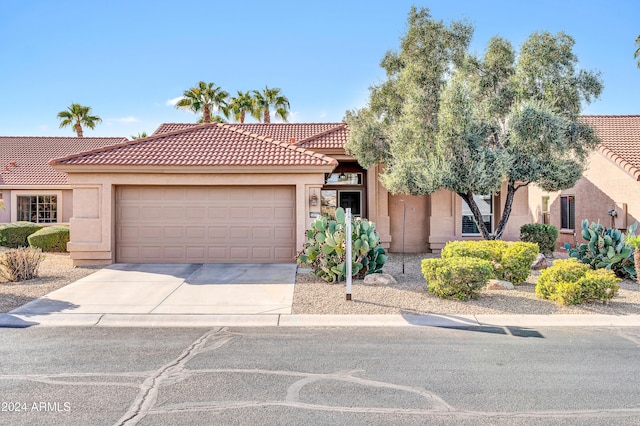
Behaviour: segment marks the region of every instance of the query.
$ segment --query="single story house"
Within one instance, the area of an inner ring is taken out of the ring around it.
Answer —
[[[581,221],[586,218],[591,222],[599,222],[608,227],[623,229],[640,220],[640,115],[618,115],[598,116],[593,115],[582,117],[596,132],[601,140],[599,147],[590,155],[588,167],[583,176],[573,188],[551,193],[532,187],[529,191],[529,201],[533,222],[552,224],[560,230],[559,247],[568,241],[572,246],[583,242],[580,232]]]
[[[56,170],[48,164],[49,160],[81,151],[88,151],[123,142],[126,138],[28,137],[0,137],[0,207],[0,224],[18,221],[30,221],[46,225],[68,223],[73,211],[73,191],[68,182],[66,174]]]
[[[253,262],[262,263],[291,262],[305,241],[305,231],[319,214],[331,214],[338,206],[351,207],[353,214],[369,218],[376,223],[383,245],[393,251],[420,252],[439,251],[448,240],[480,237],[465,203],[456,194],[445,190],[419,197],[389,194],[378,180],[379,167],[365,170],[343,150],[349,132],[346,123],[199,124],[162,124],[150,137],[62,156],[49,163],[56,171],[67,175],[68,183],[73,189],[73,212],[70,219],[71,239],[68,249],[75,264],[126,262]],[[517,192],[505,239],[518,239],[520,225],[530,221],[527,188]],[[502,195],[478,194],[487,225],[492,227],[501,214]]]

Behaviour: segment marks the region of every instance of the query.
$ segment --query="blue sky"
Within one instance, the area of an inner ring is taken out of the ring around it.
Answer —
[[[518,48],[532,31],[564,31],[576,39],[575,50],[582,68],[600,70],[606,87],[600,99],[584,108],[585,114],[640,114],[640,72],[633,57],[635,39],[640,33],[640,1],[563,0],[529,0],[333,1],[213,1],[187,0],[155,1],[125,0],[93,1],[4,0],[0,1],[0,135],[73,136],[72,128],[59,129],[56,114],[73,102],[90,106],[104,121],[93,130],[85,130],[85,136],[123,136],[152,131],[162,122],[196,122],[196,115],[174,109],[169,102],[200,80],[211,81],[234,95],[237,90],[261,89],[266,85],[280,88],[291,102],[291,122],[342,121],[345,111],[365,105],[369,86],[384,80],[378,63],[388,49],[396,49],[406,26],[406,17],[411,5],[430,7],[432,17],[447,21],[465,19],[476,27],[471,50],[481,55],[490,37],[499,34]]]

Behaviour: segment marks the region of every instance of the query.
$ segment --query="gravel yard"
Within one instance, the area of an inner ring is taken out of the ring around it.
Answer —
[[[298,274],[295,287],[293,309],[293,314],[400,314],[404,313],[417,314],[604,314],[619,315],[640,314],[640,293],[637,282],[629,281],[621,281],[619,294],[606,305],[599,303],[587,304],[579,306],[562,306],[535,296],[535,285],[539,272],[533,271],[526,283],[516,286],[515,290],[483,290],[478,299],[465,302],[454,300],[446,300],[432,295],[425,290],[426,283],[421,273],[421,259],[434,256],[430,254],[405,254],[405,275],[402,274],[402,254],[390,253],[388,261],[383,271],[390,274],[398,281],[398,286],[384,287],[364,285],[362,280],[354,280],[352,288],[352,301],[345,301],[345,283],[327,284],[311,274]]]
[[[527,283],[517,286],[515,290],[484,290],[478,299],[466,302],[440,299],[425,291],[425,282],[420,270],[420,263],[423,258],[434,256],[430,254],[405,254],[405,273],[402,275],[402,254],[389,254],[389,260],[384,270],[395,277],[398,282],[396,286],[374,286],[364,285],[362,280],[353,280],[352,301],[345,301],[345,283],[328,284],[309,274],[297,274],[294,295],[293,314],[400,314],[404,313],[423,314],[433,313],[440,314],[606,314],[619,315],[640,314],[640,293],[637,282],[621,281],[619,294],[607,306],[599,303],[566,307],[536,297],[534,288],[539,272],[533,271]],[[0,313],[7,312],[90,274],[99,269],[87,267],[74,268],[67,253],[47,253],[40,267],[38,278],[24,282],[16,283],[7,282],[0,278]]]

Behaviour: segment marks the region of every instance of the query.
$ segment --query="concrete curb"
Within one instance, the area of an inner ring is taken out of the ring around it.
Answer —
[[[217,315],[183,314],[168,315],[152,314],[54,314],[43,315],[0,314],[0,328],[25,328],[33,326],[52,327],[63,326],[86,327],[203,327],[225,326],[232,327],[403,327],[422,326],[451,328],[480,327],[487,326],[532,328],[537,327],[640,327],[640,315],[617,316],[613,315],[446,315],[286,315],[265,314],[253,315]]]

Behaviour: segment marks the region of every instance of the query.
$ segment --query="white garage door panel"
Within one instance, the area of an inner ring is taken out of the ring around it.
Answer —
[[[295,254],[295,188],[291,186],[253,187],[166,187],[125,186],[116,188],[116,239],[117,261],[134,263],[221,262],[243,262],[270,263],[293,262]]]

